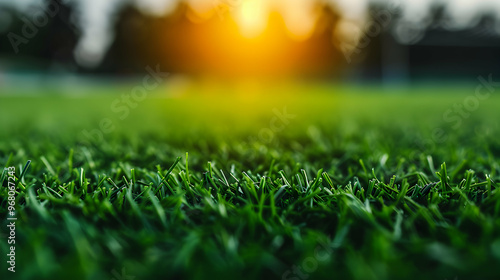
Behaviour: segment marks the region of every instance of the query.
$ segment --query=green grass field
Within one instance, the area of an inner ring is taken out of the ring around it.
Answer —
[[[65,95],[66,89],[46,87],[39,90],[49,94],[35,96],[17,95],[22,89],[11,89],[11,95],[0,96],[0,165],[16,168],[16,274],[7,271],[6,256],[12,246],[7,243],[8,171],[1,174],[2,260],[1,279],[275,279],[500,279],[500,96],[494,95],[475,104],[474,109],[442,116],[456,104],[462,104],[474,94],[474,86],[373,89],[369,87],[344,87],[316,84],[285,84],[260,87],[256,85],[166,87],[150,93],[143,101],[125,103],[120,96],[130,93],[130,87],[77,89],[90,95]]]

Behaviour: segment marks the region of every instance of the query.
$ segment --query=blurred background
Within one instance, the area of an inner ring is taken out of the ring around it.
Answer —
[[[146,66],[158,66],[164,71],[181,80],[185,77],[222,80],[246,78],[269,79],[316,79],[343,83],[412,84],[426,82],[477,82],[477,76],[499,73],[500,60],[500,2],[495,0],[271,0],[24,0],[16,1],[0,0],[0,91],[7,86],[34,85],[54,80],[61,82],[84,78],[122,80],[128,77],[144,75]]]

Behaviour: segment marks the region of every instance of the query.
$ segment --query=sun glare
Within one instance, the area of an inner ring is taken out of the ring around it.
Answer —
[[[269,26],[269,20],[272,13],[279,13],[286,27],[286,31],[291,38],[300,41],[307,39],[313,34],[315,27],[318,12],[314,10],[316,2],[309,0],[294,0],[292,4],[287,0],[219,0],[222,2],[217,5],[213,5],[213,1],[207,0],[186,0],[190,7],[186,15],[192,22],[199,23],[203,22],[217,15],[220,20],[230,16],[237,24],[241,35],[246,38],[250,39],[260,36]]]
[[[265,29],[267,25],[268,17],[268,11],[264,0],[244,0],[241,4],[236,11],[236,20],[239,26],[241,34],[248,38],[253,38],[261,34]]]
[[[215,7],[212,0],[184,0],[188,5],[186,12],[186,17],[192,24],[183,24],[183,30],[169,31],[165,41],[165,50],[177,54],[171,63],[176,64],[198,73],[202,73],[207,71],[221,73],[228,76],[265,76],[284,77],[304,73],[315,73],[324,69],[334,69],[332,61],[337,61],[336,52],[331,52],[335,47],[331,42],[331,30],[316,32],[324,11],[314,0],[213,0],[220,4]],[[170,38],[182,38],[182,43],[173,44],[169,42]]]

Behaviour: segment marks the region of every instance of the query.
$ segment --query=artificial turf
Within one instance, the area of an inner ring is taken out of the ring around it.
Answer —
[[[500,249],[500,142],[499,97],[493,95],[452,122],[442,117],[444,113],[474,94],[474,86],[375,89],[368,87],[349,88],[315,84],[285,85],[195,86],[162,87],[140,102],[125,104],[120,97],[130,92],[127,87],[79,89],[85,94],[66,96],[66,88],[47,87],[43,96],[26,96],[18,89],[12,89],[13,94],[0,97],[0,164],[16,168],[16,274],[7,271],[6,256],[11,246],[7,243],[8,169],[1,175],[2,259],[2,279],[348,279],[500,279]],[[117,112],[115,104],[129,108]]]

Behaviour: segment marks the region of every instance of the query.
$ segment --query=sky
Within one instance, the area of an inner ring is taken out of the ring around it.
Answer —
[[[81,36],[73,55],[80,65],[91,68],[97,66],[101,62],[114,39],[112,26],[121,7],[127,4],[133,5],[145,13],[154,16],[161,16],[174,11],[179,2],[184,1],[190,5],[197,20],[207,19],[216,16],[223,17],[230,16],[237,22],[242,35],[249,38],[257,36],[266,29],[267,15],[272,11],[277,11],[282,15],[290,37],[299,40],[303,40],[311,34],[315,24],[315,5],[319,2],[332,6],[341,16],[337,29],[332,36],[345,37],[352,41],[358,40],[364,29],[368,24],[368,6],[374,3],[383,4],[385,13],[391,18],[397,10],[401,16],[397,20],[393,32],[396,39],[403,43],[412,43],[424,34],[429,24],[429,11],[436,5],[440,4],[445,6],[445,13],[447,20],[443,23],[443,27],[452,30],[467,28],[476,24],[482,15],[489,14],[496,18],[495,29],[500,35],[500,1],[496,0],[105,0],[61,0],[75,7],[78,15],[74,17],[75,25],[81,30]],[[34,12],[33,5],[38,7],[47,1],[41,0],[0,0],[0,6],[11,6],[24,13],[29,14]],[[407,30],[412,30],[411,35]]]

